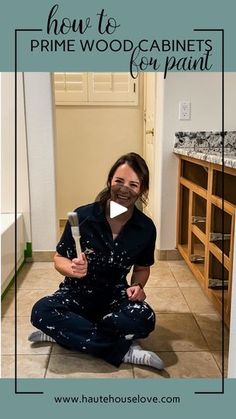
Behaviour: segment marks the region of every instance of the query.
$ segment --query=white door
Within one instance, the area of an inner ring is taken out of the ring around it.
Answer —
[[[56,139],[56,161],[57,199],[57,212],[60,220],[66,219],[67,212],[76,207],[94,201],[99,193],[104,189],[107,175],[111,167],[120,156],[133,150],[140,154],[142,153],[143,139],[143,126],[140,122],[142,117],[143,105],[138,103],[138,81],[134,81],[128,73],[81,73],[65,73],[61,74],[56,73],[55,79],[56,117],[57,134]]]
[[[154,186],[155,170],[155,131],[154,127],[155,107],[155,73],[145,73],[144,76],[144,139],[143,143],[144,153],[144,157],[149,168],[150,175],[149,196],[148,204],[145,208],[144,211],[149,217],[154,218],[154,200],[155,190]]]

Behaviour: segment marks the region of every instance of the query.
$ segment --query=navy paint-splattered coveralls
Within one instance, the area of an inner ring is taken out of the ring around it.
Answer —
[[[125,225],[117,238],[113,240],[110,227],[105,217],[105,213],[98,202],[75,209],[79,217],[81,237],[81,247],[88,260],[88,272],[86,276],[80,279],[66,277],[57,290],[53,295],[44,297],[35,304],[32,310],[31,320],[33,325],[54,339],[63,346],[99,357],[113,365],[118,367],[129,348],[133,339],[144,338],[155,328],[155,314],[149,305],[145,302],[135,302],[129,301],[126,292],[128,285],[126,276],[133,265],[148,266],[154,264],[154,251],[156,235],[156,230],[153,221],[135,207],[132,217]],[[69,222],[67,222],[64,232],[56,248],[58,253],[63,256],[72,259],[77,256]]]

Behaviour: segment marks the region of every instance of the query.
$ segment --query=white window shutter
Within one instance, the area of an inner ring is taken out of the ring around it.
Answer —
[[[56,105],[107,105],[134,106],[138,104],[138,81],[133,79],[129,73],[122,72],[110,73],[107,72],[99,73],[90,72],[92,73],[69,72],[63,73],[56,72],[54,75],[55,99]]]
[[[68,72],[64,73],[54,73],[55,98],[56,104],[61,105],[59,104],[67,105],[76,104],[79,102],[86,102],[88,93],[87,92],[87,73],[73,72]]]
[[[115,104],[119,103],[136,105],[138,102],[138,85],[137,81],[132,78],[129,73],[88,73],[88,93],[90,102],[94,102]]]

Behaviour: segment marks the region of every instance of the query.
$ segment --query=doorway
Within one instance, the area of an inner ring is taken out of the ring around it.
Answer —
[[[144,77],[140,75],[139,80],[135,82],[135,88],[131,84],[133,102],[125,100],[117,101],[118,94],[117,90],[124,92],[126,80],[123,76],[129,73],[100,73],[98,78],[97,73],[86,73],[90,75],[94,74],[92,88],[100,81],[97,85],[97,90],[108,89],[108,76],[110,84],[109,89],[116,89],[116,101],[107,100],[99,103],[98,99],[94,100],[94,96],[99,96],[97,92],[92,96],[91,92],[86,96],[83,88],[83,100],[76,103],[71,102],[63,103],[60,95],[60,101],[55,100],[56,142],[55,146],[56,152],[56,182],[57,211],[59,222],[62,227],[67,217],[67,212],[71,211],[77,207],[94,201],[96,197],[105,186],[107,173],[114,162],[120,155],[133,151],[143,155],[143,129]],[[73,75],[82,73],[65,73],[71,75],[70,86],[80,88],[73,83]],[[84,72],[81,80],[85,80]],[[91,88],[88,83],[87,89]],[[134,89],[136,94],[134,99]]]

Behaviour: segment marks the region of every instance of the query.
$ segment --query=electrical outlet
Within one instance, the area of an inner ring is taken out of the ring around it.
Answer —
[[[190,120],[191,118],[191,102],[189,101],[180,101],[179,104],[179,120]]]

